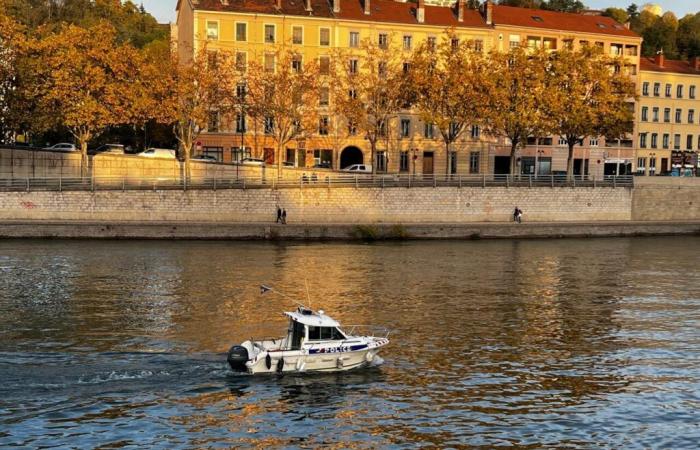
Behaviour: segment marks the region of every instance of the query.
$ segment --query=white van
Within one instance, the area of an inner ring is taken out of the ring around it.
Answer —
[[[372,173],[372,167],[371,165],[359,164],[354,164],[347,167],[341,170],[344,172],[359,173]]]
[[[152,158],[176,159],[176,151],[171,149],[150,148],[138,154],[138,156]]]

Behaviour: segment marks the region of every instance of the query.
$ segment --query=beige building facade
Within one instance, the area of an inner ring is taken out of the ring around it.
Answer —
[[[448,30],[453,30],[459,38],[471,41],[485,52],[496,50],[506,51],[515,46],[555,49],[589,43],[602,46],[610,55],[624,55],[628,62],[624,69],[638,82],[641,38],[610,18],[507,7],[486,3],[479,11],[467,9],[463,0],[447,7],[389,0],[235,0],[180,0],[177,7],[178,17],[173,35],[182,58],[186,60],[202,48],[227,50],[248,61],[255,58],[263,63],[268,47],[286,45],[298,49],[303,58],[328,58],[337,48],[352,51],[363,39],[390,39],[409,55],[410,50],[428,38],[439,38]],[[448,153],[437,129],[433,129],[410,111],[404,111],[392,120],[386,141],[379,146],[375,161],[371,161],[369,142],[361,136],[348,136],[338,118],[328,114],[332,132],[289,144],[284,155],[284,165],[296,167],[323,167],[339,169],[358,163],[372,164],[378,172],[422,174],[445,174],[449,157],[453,174],[507,173],[510,165],[508,142],[484,135],[477,126],[468,126],[460,139]],[[248,156],[274,163],[274,146],[268,137],[255,135],[250,126],[244,129],[236,124],[218,123],[200,135],[197,150],[212,155],[225,162],[238,160]],[[589,139],[576,150],[575,170],[580,174],[603,174],[612,162],[631,161],[634,155],[632,135],[629,140],[612,143],[596,138]],[[567,148],[559,137],[550,137],[523,148],[516,157],[520,174],[548,174],[566,171]]]

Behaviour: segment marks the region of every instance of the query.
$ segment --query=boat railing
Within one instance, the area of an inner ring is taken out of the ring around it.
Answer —
[[[349,338],[357,336],[367,336],[388,338],[391,330],[387,328],[382,326],[368,325],[351,325],[343,327],[343,330],[348,337]]]

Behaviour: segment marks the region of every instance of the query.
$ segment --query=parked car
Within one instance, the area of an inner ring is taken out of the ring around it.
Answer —
[[[327,162],[321,162],[314,165],[314,168],[323,168],[330,169],[331,167],[331,163],[326,161]]]
[[[211,155],[201,154],[193,157],[191,159],[195,161],[208,162],[218,162],[218,159]]]
[[[124,146],[120,144],[105,144],[93,149],[87,152],[92,155],[105,154],[124,154],[125,152]]]
[[[372,167],[371,165],[359,164],[353,164],[342,169],[343,172],[360,173],[372,173]]]
[[[262,159],[248,158],[244,158],[241,162],[241,164],[245,165],[249,165],[260,166],[264,165],[264,161]]]
[[[176,151],[172,149],[149,148],[142,152],[137,155],[141,157],[156,158],[176,159]]]
[[[59,143],[52,146],[44,148],[44,150],[55,151],[77,151],[77,147],[73,144],[69,143]]]

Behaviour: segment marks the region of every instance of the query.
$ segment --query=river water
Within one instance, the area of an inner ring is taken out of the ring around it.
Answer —
[[[381,243],[369,245],[329,243],[281,245],[258,243],[204,242],[131,242],[0,241],[0,447],[70,446],[81,448],[104,446],[290,448],[389,448],[493,446],[538,447],[697,448],[700,436],[700,238],[679,238]],[[369,323],[393,328],[392,341],[383,353],[383,366],[339,375],[253,377],[232,375],[224,361],[229,346],[252,337],[281,336],[287,327],[281,311],[292,309],[289,300],[273,295],[259,296],[258,285],[264,282],[304,299],[307,279],[312,303],[343,323]]]

